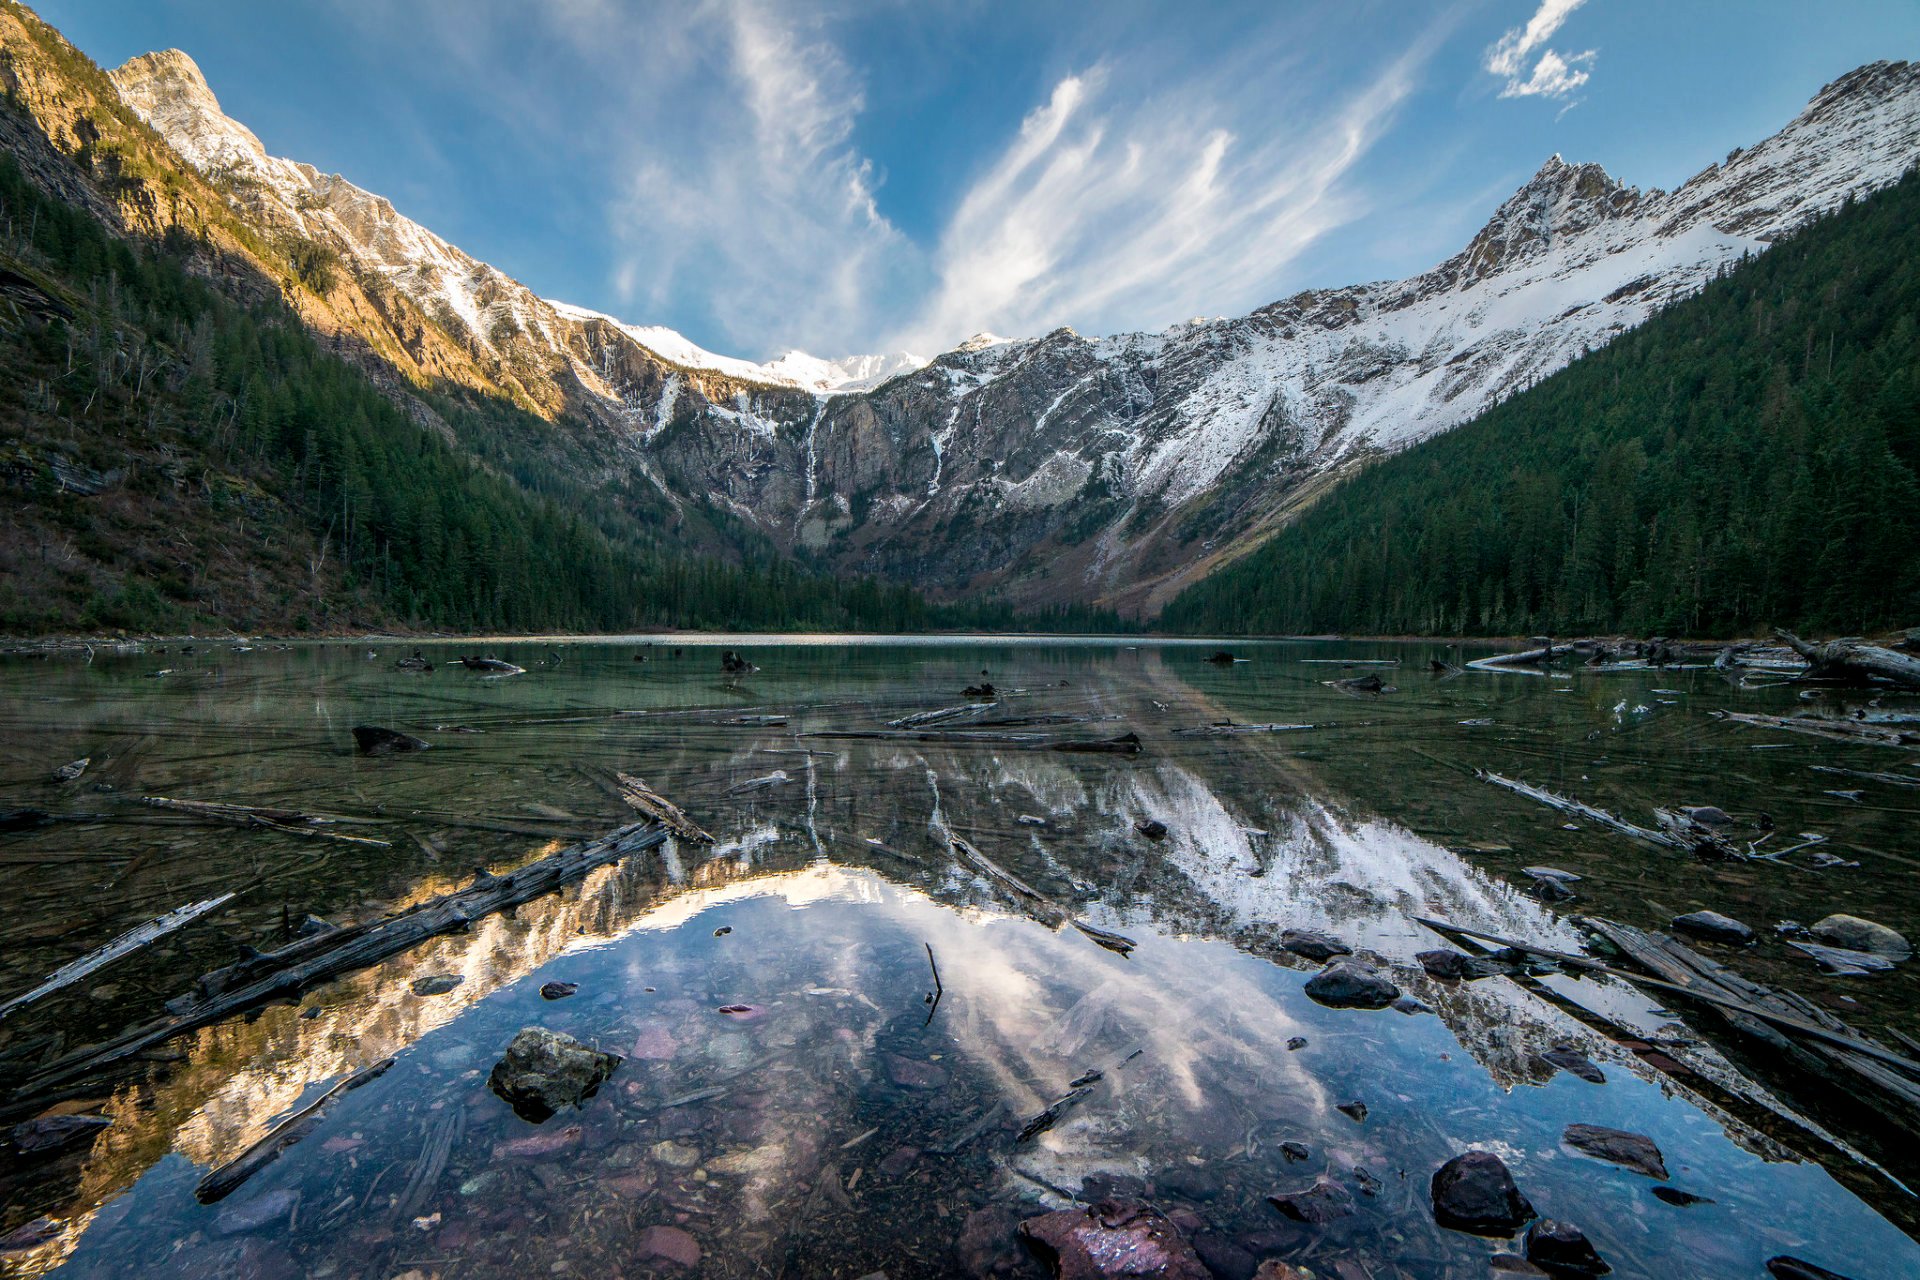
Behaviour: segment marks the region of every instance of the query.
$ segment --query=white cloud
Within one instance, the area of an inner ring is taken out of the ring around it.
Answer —
[[[1543,46],[1586,0],[1544,0],[1526,25],[1509,30],[1487,50],[1484,66],[1488,72],[1505,80],[1500,97],[1542,96],[1552,98],[1565,98],[1590,80],[1590,68],[1597,51],[1564,54]],[[1529,74],[1527,65],[1535,49],[1541,50]]]
[[[858,79],[837,52],[746,1],[699,9],[700,36],[722,49],[719,83],[683,85],[685,92],[711,94],[693,138],[643,137],[611,219],[621,250],[615,280],[623,301],[657,308],[696,289],[730,340],[757,347],[774,335],[801,335],[825,351],[839,351],[865,337],[871,296],[899,267],[910,246],[877,208],[872,167],[850,142],[854,124],[865,103]]]
[[[1120,74],[1101,67],[1063,78],[965,194],[934,249],[938,286],[901,341],[936,350],[978,330],[1030,335],[1069,323],[1093,332],[1161,325],[1199,313],[1220,314],[1271,301],[1283,268],[1321,235],[1356,216],[1356,203],[1341,181],[1390,123],[1395,109],[1411,89],[1413,67],[1426,56],[1423,43],[1338,107],[1318,117],[1266,119],[1231,128],[1227,104],[1197,88],[1143,100],[1130,96]]]

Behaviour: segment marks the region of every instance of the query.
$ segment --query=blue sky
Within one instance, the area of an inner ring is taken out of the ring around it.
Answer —
[[[1194,316],[1241,313],[1304,288],[1410,275],[1453,253],[1550,153],[1598,163],[1631,185],[1667,187],[1784,125],[1824,83],[1867,60],[1920,57],[1920,3],[1858,0],[1382,0],[1376,3],[1041,3],[717,0],[653,5],[619,0],[273,0],[41,0],[38,11],[103,66],[155,48],[181,47],[198,61],[227,112],[253,129],[270,150],[344,175],[544,295],[677,330],[713,350],[765,359],[797,347],[825,356],[904,347],[927,355],[982,330],[1020,337],[1069,324],[1085,334],[1157,328]]]

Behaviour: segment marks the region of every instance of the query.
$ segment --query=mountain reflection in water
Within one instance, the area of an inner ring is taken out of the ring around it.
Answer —
[[[1498,1244],[1436,1227],[1426,1197],[1432,1169],[1468,1146],[1498,1151],[1541,1213],[1580,1224],[1620,1275],[1755,1276],[1769,1256],[1793,1252],[1860,1279],[1920,1274],[1920,1249],[1847,1186],[1719,1104],[1755,1087],[1704,1046],[1689,1061],[1726,1088],[1686,1089],[1562,1011],[1551,986],[1652,1032],[1670,1017],[1613,981],[1435,983],[1411,959],[1438,943],[1414,912],[1574,951],[1579,934],[1553,912],[1354,791],[1418,791],[1411,818],[1476,784],[1434,762],[1417,778],[1399,749],[1477,711],[1495,681],[1409,686],[1401,702],[1335,696],[1289,647],[1251,647],[1256,663],[1211,672],[1183,645],[826,645],[760,649],[761,674],[725,683],[714,650],[683,642],[684,655],[576,645],[511,682],[406,675],[337,645],[218,657],[163,690],[139,677],[162,658],[115,658],[104,669],[6,670],[11,737],[7,777],[93,750],[116,789],[381,816],[391,850],[317,853],[269,832],[104,826],[135,868],[101,898],[100,938],[163,907],[201,876],[260,882],[229,928],[263,943],[282,916],[373,917],[565,843],[451,825],[476,816],[601,831],[627,819],[589,776],[598,768],[638,773],[718,837],[712,848],[677,843],[282,1005],[186,1037],[100,1108],[113,1122],[85,1150],[6,1174],[6,1229],[45,1214],[59,1226],[45,1243],[0,1258],[17,1273],[367,1276],[673,1273],[695,1247],[703,1274],[938,1275],[994,1263],[992,1229],[1076,1197],[1142,1194],[1185,1218],[1218,1269],[1267,1255],[1328,1271],[1341,1259],[1379,1276],[1479,1275]],[[1090,717],[1082,736],[1141,733],[1137,758],[906,740],[812,738],[947,704],[984,667],[1013,711]],[[542,1025],[627,1057],[585,1107],[530,1126],[487,1088],[487,1073],[517,1029]],[[1288,927],[1322,928],[1378,958],[1425,1012],[1326,1010],[1300,990],[1315,968],[1278,948]],[[392,1055],[395,1069],[335,1102],[317,1129],[219,1205],[198,1205],[193,1184],[342,1075]],[[1578,1121],[1648,1134],[1663,1150],[1673,1185],[1713,1201],[1680,1209],[1653,1197],[1653,1181],[1563,1148],[1561,1130]],[[1128,957],[1045,921],[946,852],[955,834],[1082,919],[1139,943]],[[119,1005],[82,987],[4,1025],[13,1043],[68,1016],[78,1044],[114,1028]],[[202,938],[121,963],[163,996],[228,956]],[[1356,1212],[1324,1227],[1289,1222],[1267,1203],[1325,1176],[1350,1189]],[[357,722],[427,734],[435,750],[416,758],[361,761],[340,744]],[[1319,724],[1296,734],[1179,737],[1169,730],[1226,719]],[[1094,1091],[1028,1143],[1013,1131],[1094,1069]],[[1604,1086],[1557,1072],[1540,1054],[1571,1045],[1603,1067]],[[437,1177],[403,1205],[436,1134],[458,1134]],[[11,838],[9,853],[72,849],[73,828]],[[73,954],[42,943],[18,966],[44,973]],[[443,995],[414,995],[418,978],[460,977]],[[1833,1144],[1802,1144],[1855,1183]],[[1469,765],[1470,731],[1450,731],[1448,747]],[[577,982],[577,996],[549,1002],[540,985]],[[94,809],[118,798],[97,791],[65,801]],[[999,1265],[1040,1272],[1010,1247]],[[783,726],[729,723],[779,711]]]

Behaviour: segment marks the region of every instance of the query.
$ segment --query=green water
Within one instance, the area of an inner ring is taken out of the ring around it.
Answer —
[[[1439,645],[1346,642],[1234,645],[1243,663],[1208,665],[1209,645],[754,637],[729,641],[483,642],[423,646],[433,673],[395,670],[408,645],[229,646],[0,661],[0,804],[75,818],[0,836],[0,998],[159,912],[233,889],[232,902],[159,943],[0,1022],[0,1069],[12,1077],[146,1017],[246,944],[274,947],[309,913],[339,925],[375,918],[633,820],[607,784],[626,771],[682,805],[718,843],[677,842],[276,1007],[177,1039],[65,1104],[114,1122],[62,1152],[9,1160],[0,1233],[46,1217],[45,1241],[0,1256],[8,1273],[352,1276],[688,1273],[656,1250],[696,1245],[704,1275],[943,1275],[996,1261],[1005,1274],[1042,1274],[1011,1238],[1011,1223],[1080,1198],[1138,1195],[1173,1213],[1222,1276],[1267,1257],[1382,1276],[1479,1275],[1501,1243],[1438,1228],[1427,1205],[1432,1169],[1468,1146],[1499,1151],[1539,1211],[1578,1223],[1620,1275],[1752,1276],[1788,1252],[1858,1278],[1915,1275],[1912,1137],[1806,1081],[1772,1073],[1699,1011],[1668,1011],[1613,980],[1435,983],[1411,959],[1441,941],[1408,917],[1420,913],[1572,950],[1580,912],[1661,928],[1672,914],[1710,906],[1762,931],[1757,947],[1713,952],[1752,977],[1798,990],[1867,1030],[1920,1032],[1912,973],[1833,978],[1771,936],[1774,922],[1848,911],[1914,932],[1917,791],[1810,768],[1911,772],[1913,752],[1841,744],[1716,721],[1712,710],[1914,712],[1733,683],[1711,670],[1429,675]],[[1476,767],[1562,791],[1650,826],[1653,805],[1719,804],[1764,851],[1825,838],[1776,862],[1705,863],[1593,827],[1474,779]],[[527,1025],[561,1030],[627,1058],[584,1107],[533,1127],[486,1087],[489,1068]],[[1321,927],[1376,958],[1426,1012],[1327,1010],[1300,989],[1316,967],[1278,948],[1285,927]],[[347,1072],[392,1055],[393,1070],[336,1101],[313,1131],[224,1201],[201,1206],[193,1185]],[[1634,1130],[1660,1144],[1674,1186],[1714,1201],[1679,1209],[1653,1197],[1653,1180],[1575,1154],[1559,1138],[1574,1121]],[[140,802],[154,796],[337,814],[336,840],[193,822]],[[990,743],[885,730],[888,720],[959,703],[985,679],[999,702],[965,720],[1010,720]],[[1351,1190],[1356,1212],[1324,1227],[1290,1222],[1267,1203],[1325,1176]],[[378,760],[354,754],[350,728],[365,723],[417,733],[432,749]],[[1014,1131],[1090,1068],[1105,1072],[1091,1095],[1031,1142]],[[1052,904],[1040,906],[951,856],[949,837],[965,839]],[[1547,906],[1522,891],[1537,864],[1579,874],[1574,902]],[[1601,1086],[1553,1070],[1541,1052],[1574,1044],[1605,1071]],[[455,653],[493,652],[528,669],[496,680],[451,663]],[[1125,957],[1060,924],[1063,913],[1138,943]],[[1130,733],[1139,754],[1078,754],[1051,747]],[[1366,696],[1327,684],[1372,668],[1396,689]],[[1189,732],[1226,721],[1312,727],[1213,737]],[[719,670],[729,647],[761,668],[736,679]],[[460,977],[441,995],[414,995],[418,978]],[[56,784],[50,770],[83,756],[84,775]],[[537,989],[559,979],[579,994],[550,1002]]]

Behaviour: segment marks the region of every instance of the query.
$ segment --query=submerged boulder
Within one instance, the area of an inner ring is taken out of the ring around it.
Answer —
[[[1745,946],[1755,941],[1756,935],[1748,925],[1716,912],[1704,910],[1674,917],[1671,924],[1674,929],[1698,937],[1731,945]]]
[[[1021,1236],[1052,1265],[1056,1280],[1116,1280],[1121,1277],[1154,1276],[1172,1280],[1211,1280],[1210,1274],[1187,1239],[1168,1218],[1141,1201],[1106,1201],[1092,1206],[1059,1211],[1028,1219],[1020,1225]]]
[[[1551,1218],[1543,1218],[1533,1223],[1526,1236],[1526,1260],[1555,1276],[1580,1277],[1596,1277],[1610,1273],[1611,1267],[1600,1256],[1582,1231],[1571,1224]]]
[[[1283,930],[1280,940],[1281,947],[1290,952],[1316,961],[1323,962],[1353,953],[1351,947],[1318,929],[1290,929]]]
[[[362,755],[381,756],[429,750],[430,743],[406,733],[378,726],[360,725],[351,729],[358,750]]]
[[[1355,1213],[1355,1203],[1351,1194],[1341,1185],[1329,1179],[1321,1178],[1310,1188],[1302,1192],[1281,1196],[1270,1197],[1269,1201],[1278,1212],[1291,1220],[1312,1225],[1322,1225]]]
[[[1414,957],[1429,976],[1443,980],[1472,980],[1495,975],[1503,971],[1499,966],[1483,959],[1454,950],[1442,948],[1420,952]]]
[[[1489,1237],[1511,1236],[1519,1227],[1536,1216],[1533,1206],[1519,1190],[1503,1161],[1491,1152],[1470,1151],[1446,1161],[1434,1174],[1430,1186],[1435,1219],[1443,1227]]]
[[[1665,1180],[1668,1176],[1662,1153],[1652,1139],[1632,1132],[1581,1123],[1567,1125],[1562,1138],[1568,1146],[1585,1155],[1611,1163],[1658,1180]]]
[[[593,1093],[623,1060],[619,1056],[594,1049],[565,1034],[529,1026],[517,1034],[489,1077],[489,1086],[524,1118],[539,1124],[564,1107],[577,1106]]]
[[[1401,995],[1397,986],[1384,975],[1364,963],[1348,958],[1340,958],[1330,962],[1304,985],[1307,995],[1318,1003],[1335,1008],[1382,1009],[1394,1003]]]
[[[1912,956],[1912,947],[1904,936],[1892,928],[1867,919],[1845,914],[1832,914],[1818,921],[1809,929],[1814,937],[1831,946],[1853,951],[1864,952],[1894,960],[1904,960]]]

